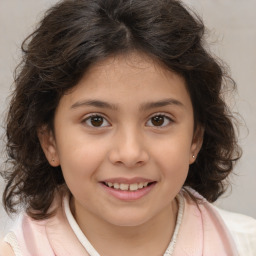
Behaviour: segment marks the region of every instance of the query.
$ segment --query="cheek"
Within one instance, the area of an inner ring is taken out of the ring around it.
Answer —
[[[157,164],[160,168],[162,170],[162,174],[166,177],[170,177],[173,179],[182,179],[186,178],[188,171],[189,167],[190,155],[190,140],[188,139],[183,140],[181,139],[170,140],[172,139],[164,141],[158,148],[155,148],[154,153],[154,158]]]
[[[85,183],[93,179],[95,174],[103,162],[106,155],[106,148],[100,142],[89,143],[87,139],[87,143],[83,143],[84,140],[80,140],[75,143],[65,143],[59,150],[59,155],[60,163],[65,180],[68,186],[76,187],[78,184]],[[97,145],[101,144],[101,146]]]
[[[104,156],[104,152],[101,150],[97,150],[94,148],[83,147],[83,148],[73,150],[73,152],[68,152],[68,154],[64,154],[66,155],[64,158],[64,155],[60,158],[61,165],[63,169],[65,168],[67,172],[73,171],[71,172],[81,173],[81,175],[85,175],[94,171],[100,165],[103,160]]]
[[[69,154],[62,155],[61,160],[61,166],[64,178],[67,185],[72,194],[77,198],[82,198],[85,200],[90,200],[90,193],[87,192],[93,190],[93,185],[97,179],[97,172],[101,164],[102,160],[101,156],[101,152],[92,148],[84,147],[82,148],[73,150],[73,152],[66,152]]]
[[[166,162],[170,162],[173,164],[181,162],[186,162],[184,163],[189,164],[190,155],[191,151],[191,137],[187,136],[184,133],[179,136],[175,136],[165,137],[165,139],[156,142],[153,149],[155,154],[159,155],[158,156],[157,158],[162,159],[162,161]]]
[[[170,155],[163,156],[160,163],[162,171],[162,176],[163,174],[164,178],[169,179],[175,182],[176,181],[185,179],[188,173],[189,167],[189,163],[186,157],[186,160],[183,156],[170,154]]]
[[[73,131],[74,136],[67,136],[64,134],[59,140],[61,143],[58,144],[58,152],[61,163],[65,165],[69,163],[73,165],[83,165],[83,168],[92,164],[93,165],[97,162],[101,160],[106,153],[107,147],[106,149],[105,141],[101,139],[96,139],[91,136],[86,136],[83,132],[79,131]]]

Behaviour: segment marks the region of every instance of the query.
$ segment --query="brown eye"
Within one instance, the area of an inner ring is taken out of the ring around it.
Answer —
[[[91,124],[96,127],[100,127],[103,123],[103,118],[99,116],[95,116],[91,118]]]
[[[146,124],[147,126],[156,127],[164,127],[168,125],[169,125],[172,120],[168,116],[162,115],[156,115],[152,117],[151,117],[147,123]]]
[[[95,127],[104,127],[109,126],[109,124],[107,120],[103,117],[99,115],[92,115],[94,116],[89,116],[91,117],[86,118],[85,122],[88,126]]]
[[[166,119],[162,116],[156,116],[152,118],[151,117],[151,121],[154,126],[162,126],[164,122],[164,119]]]

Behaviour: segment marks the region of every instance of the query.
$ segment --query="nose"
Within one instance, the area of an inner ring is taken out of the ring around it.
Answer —
[[[109,153],[109,160],[115,165],[122,165],[128,168],[131,168],[141,166],[147,163],[149,159],[149,155],[146,149],[143,137],[139,132],[134,129],[125,129],[125,130],[118,133],[115,137],[112,144],[111,149]]]

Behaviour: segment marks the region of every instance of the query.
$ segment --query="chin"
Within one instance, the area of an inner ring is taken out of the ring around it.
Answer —
[[[114,214],[114,216],[112,218],[106,219],[110,224],[121,227],[136,227],[144,224],[150,220],[152,218],[149,216],[144,215],[146,214],[136,214],[133,212],[132,214],[128,213],[122,214]]]
[[[146,223],[146,221],[144,220],[140,220],[128,219],[125,219],[121,220],[114,221],[110,224],[120,227],[137,227],[142,225]]]

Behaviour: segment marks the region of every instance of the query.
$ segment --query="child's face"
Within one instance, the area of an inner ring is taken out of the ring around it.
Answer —
[[[194,128],[192,104],[183,79],[174,73],[165,70],[151,60],[139,55],[128,55],[130,56],[111,58],[106,60],[90,69],[78,84],[70,93],[63,96],[56,111],[54,123],[55,129],[55,136],[40,140],[49,162],[55,166],[60,163],[66,183],[74,197],[75,214],[78,222],[90,216],[102,221],[122,226],[132,226],[144,223],[158,216],[165,211],[170,211],[172,202],[182,186],[186,178],[190,164],[194,161],[193,155],[197,155],[201,144],[201,139],[194,139]],[[117,188],[109,187],[106,183],[112,183]],[[148,183],[148,187],[143,187]]]

